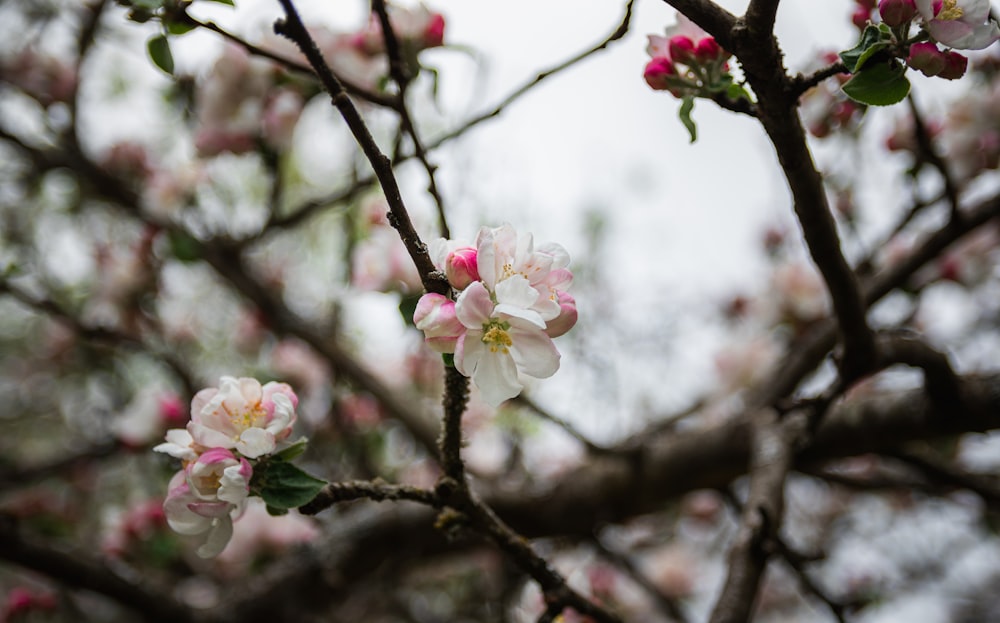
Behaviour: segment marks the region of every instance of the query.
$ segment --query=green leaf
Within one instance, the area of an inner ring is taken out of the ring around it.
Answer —
[[[266,504],[266,510],[270,516],[280,516],[288,514],[288,509],[277,508]]]
[[[690,137],[690,143],[696,142],[697,138],[697,129],[695,124],[691,117],[694,106],[694,98],[692,95],[688,95],[683,98],[683,101],[679,111],[679,116],[680,120],[689,133]]]
[[[878,27],[869,24],[862,33],[859,43],[853,49],[842,51],[839,56],[851,73],[855,73],[877,53],[889,47],[891,43],[891,34],[882,32]]]
[[[174,61],[169,46],[168,38],[164,35],[160,35],[150,39],[147,43],[147,50],[150,57],[156,66],[168,74],[172,74],[174,70]]]
[[[183,262],[193,262],[199,260],[201,256],[201,244],[194,238],[180,231],[171,230],[168,237],[171,251],[175,258]]]
[[[905,75],[905,67],[894,60],[888,63],[877,63],[867,65],[863,70],[856,74],[842,86],[843,91],[853,100],[863,104],[878,106],[885,106],[895,104],[903,100],[910,91],[910,84]]]
[[[165,24],[167,31],[170,35],[182,35],[194,30],[197,26],[191,23],[172,19]]]
[[[273,455],[272,459],[282,460],[287,462],[292,460],[304,453],[307,448],[308,440],[306,437],[302,437],[290,446]]]
[[[281,510],[298,507],[312,500],[327,483],[306,473],[294,465],[285,461],[272,459],[257,462],[251,481],[251,492],[260,496],[268,506]]]
[[[445,367],[455,367],[454,358],[454,353],[442,353],[442,357]]]
[[[752,100],[749,93],[742,85],[733,83],[726,90],[726,94],[729,99],[737,101],[742,99],[752,103]]]
[[[410,326],[415,326],[414,320],[413,320],[417,305],[422,295],[416,294],[418,295],[404,295],[401,299],[398,308],[401,315],[405,323]]]

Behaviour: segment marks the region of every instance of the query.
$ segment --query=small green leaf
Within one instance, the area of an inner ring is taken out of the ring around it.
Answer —
[[[742,99],[752,103],[752,101],[749,93],[742,85],[733,83],[726,90],[726,94],[729,99],[737,101]]]
[[[455,367],[454,358],[454,353],[442,353],[442,357],[445,367]]]
[[[878,27],[869,24],[862,33],[859,43],[853,49],[842,51],[839,56],[851,73],[855,73],[877,53],[887,48],[891,42],[891,34],[882,32]]]
[[[183,262],[193,262],[201,259],[201,244],[195,239],[185,233],[175,230],[171,230],[168,237],[171,251],[175,258]]]
[[[414,319],[414,313],[421,296],[422,295],[404,295],[401,299],[398,308],[401,315],[405,323],[410,326],[415,326]]]
[[[308,441],[307,437],[303,437],[298,440],[288,447],[274,454],[272,458],[284,461],[290,461],[301,455],[307,449]]]
[[[150,57],[156,66],[168,74],[172,74],[174,70],[174,61],[170,49],[168,40],[165,35],[159,35],[149,40],[147,44],[147,50]]]
[[[266,510],[270,516],[280,516],[288,514],[288,509],[277,508],[266,504]]]
[[[694,106],[694,98],[692,95],[688,95],[683,98],[683,101],[679,111],[679,117],[682,123],[689,133],[690,137],[690,143],[696,142],[697,138],[697,128],[691,116]]]
[[[259,462],[255,467],[251,482],[251,491],[261,497],[268,506],[281,510],[298,507],[312,500],[327,483],[306,473],[294,465],[285,461],[272,459]]]
[[[171,35],[182,35],[194,30],[197,26],[191,23],[177,20],[171,20],[166,23],[167,32]]]
[[[842,90],[852,99],[863,104],[878,106],[885,106],[895,104],[903,100],[910,91],[910,84],[905,75],[905,67],[895,61],[887,63],[877,63],[868,65],[844,84]]]

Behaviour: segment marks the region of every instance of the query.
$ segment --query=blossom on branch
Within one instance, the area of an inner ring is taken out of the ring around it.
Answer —
[[[456,301],[440,294],[429,293],[420,298],[414,314],[414,325],[424,333],[428,347],[439,352],[453,354],[455,369],[474,380],[485,401],[495,406],[519,394],[524,386],[520,376],[546,378],[558,371],[560,355],[551,339],[570,331],[577,321],[576,300],[566,292],[574,278],[568,269],[569,255],[561,245],[550,243],[535,248],[532,235],[520,233],[507,224],[495,228],[481,227],[474,247],[442,239],[431,244],[431,255],[436,266],[446,274],[452,287],[461,292]]]
[[[222,376],[219,387],[204,389],[197,393],[192,402],[192,419],[188,426],[188,431],[196,443],[202,446],[235,449],[248,458],[256,458],[274,451],[278,443],[288,437],[297,418],[295,410],[299,399],[287,384],[270,382],[263,386],[256,379]]]
[[[990,17],[991,3],[987,0],[916,0],[916,6],[930,35],[938,42],[951,48],[976,50],[984,49],[1000,39],[1000,25]]]
[[[153,449],[181,460],[182,468],[171,480],[163,507],[168,525],[176,532],[186,535],[202,535],[204,540],[196,552],[203,557],[215,557],[225,548],[233,533],[233,521],[241,516],[249,495],[260,495],[268,505],[284,511],[304,503],[325,483],[288,464],[287,460],[304,449],[304,439],[294,444],[284,443],[297,419],[298,398],[289,385],[272,381],[262,386],[257,379],[222,376],[218,387],[203,389],[196,394],[191,403],[191,419],[186,428],[167,430],[166,441]],[[255,472],[264,474],[262,482],[252,482]],[[286,487],[292,487],[291,497],[287,495]],[[282,475],[275,480],[275,469]]]

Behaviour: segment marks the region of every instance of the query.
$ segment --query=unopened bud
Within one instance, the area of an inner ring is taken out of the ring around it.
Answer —
[[[929,42],[923,42],[910,45],[909,55],[907,59],[907,63],[911,68],[916,69],[928,76],[936,76],[945,70],[948,61],[946,55],[937,48],[936,44]]]
[[[917,13],[917,9],[914,0],[880,0],[878,7],[882,21],[889,26],[894,28],[910,22]]]
[[[689,65],[696,61],[695,52],[695,45],[691,38],[683,35],[678,35],[670,38],[668,45],[668,50],[672,61]]]
[[[676,69],[670,59],[663,57],[656,57],[649,61],[646,66],[644,72],[644,79],[651,88],[655,90],[670,90],[670,79],[677,75]]]
[[[445,264],[445,272],[450,283],[456,290],[462,290],[472,283],[479,280],[477,260],[477,249],[473,247],[461,247],[448,255]]]
[[[852,15],[852,23],[860,30],[864,30],[870,21],[871,14],[871,10],[862,6],[857,6]]]
[[[950,80],[960,79],[965,74],[968,66],[968,58],[954,51],[945,52],[945,67],[938,75],[938,77]]]
[[[695,54],[698,60],[703,63],[712,63],[723,59],[728,58],[729,54],[724,50],[721,47],[715,39],[711,37],[707,37],[700,40],[696,47]]]
[[[425,48],[429,48],[442,46],[443,42],[445,23],[443,15],[436,13],[431,16],[423,34],[423,43]]]

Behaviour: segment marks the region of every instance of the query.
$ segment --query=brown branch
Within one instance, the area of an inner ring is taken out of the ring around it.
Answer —
[[[300,512],[306,515],[314,515],[338,503],[365,499],[378,502],[385,501],[399,501],[403,500],[416,502],[437,508],[441,508],[441,503],[434,492],[407,485],[392,485],[377,479],[373,481],[362,481],[336,482],[326,485],[313,500],[299,508]]]
[[[630,0],[626,3],[625,12],[621,22],[607,37],[594,46],[578,54],[563,62],[541,71],[533,78],[511,92],[490,110],[468,120],[457,128],[439,137],[430,143],[427,147],[430,151],[466,133],[470,129],[483,122],[499,116],[508,106],[523,96],[546,79],[561,73],[589,57],[607,48],[610,44],[623,38],[628,32],[633,14],[633,7],[635,0]]]
[[[759,584],[767,565],[783,515],[785,479],[793,462],[793,447],[802,430],[802,418],[787,418],[782,422],[775,411],[767,409],[755,413],[751,429],[752,433],[750,452],[750,489],[736,536],[727,557],[727,576],[722,590],[709,619],[710,623],[741,623],[748,620],[755,601]]]
[[[211,21],[203,22],[191,16],[185,12],[177,17],[181,21],[190,26],[198,27],[215,33],[227,40],[241,47],[250,54],[273,61],[289,71],[316,78],[316,73],[310,66],[277,53],[255,45],[236,35],[224,29]],[[341,75],[335,74],[340,83],[349,94],[369,103],[384,107],[393,107],[394,102],[392,98],[372,92],[345,78]]]
[[[279,0],[286,14],[286,19],[274,23],[275,32],[293,41],[301,50],[318,76],[324,88],[331,96],[333,105],[338,109],[375,172],[389,206],[390,223],[396,228],[410,256],[417,268],[426,291],[447,294],[450,289],[446,279],[436,269],[424,244],[415,230],[403,202],[390,160],[382,153],[357,110],[347,95],[341,83],[332,72],[320,53],[315,42],[304,26],[291,0]]]
[[[725,49],[732,52],[732,31],[737,22],[737,17],[711,0],[663,0],[669,5],[688,18],[715,38],[718,43]]]
[[[819,84],[832,76],[844,73],[849,73],[845,64],[841,61],[837,61],[808,75],[798,74],[790,79],[790,92],[798,96],[800,96],[811,88]]]
[[[920,157],[935,168],[943,178],[944,194],[948,201],[950,207],[952,220],[958,220],[961,216],[959,209],[959,198],[960,192],[957,184],[947,164],[937,150],[926,124],[912,94],[907,99],[914,125],[914,134],[919,151],[918,164],[914,169],[914,174],[919,169]]]
[[[592,541],[600,555],[614,565],[625,571],[631,579],[652,597],[657,606],[670,620],[682,623],[688,623],[689,619],[676,599],[664,593],[642,572],[627,554],[614,550],[602,541],[596,534]]]
[[[763,37],[770,37],[773,33],[776,14],[780,0],[751,0],[743,18],[747,28],[758,36]]]
[[[438,214],[440,235],[446,239],[452,237],[447,222],[444,201],[436,182],[436,166],[429,161],[428,156],[406,103],[406,96],[411,78],[408,67],[402,56],[398,40],[392,27],[384,0],[372,0],[372,9],[379,18],[389,61],[390,73],[399,88],[393,107],[399,115],[404,130],[411,138],[415,155],[426,171],[428,178],[428,191],[435,202]]]
[[[68,553],[33,541],[22,534],[15,519],[0,515],[0,558],[49,577],[70,587],[89,590],[102,594],[133,610],[145,620],[153,622],[176,623],[194,622],[200,620],[195,612],[169,596],[170,592],[164,587],[152,587],[137,581],[123,578],[107,567],[81,552]]]

